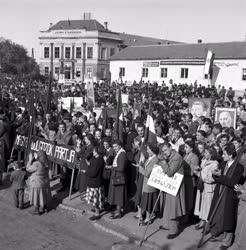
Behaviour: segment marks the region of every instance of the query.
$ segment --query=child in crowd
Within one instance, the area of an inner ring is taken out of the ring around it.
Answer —
[[[16,163],[18,162],[13,162],[12,165],[14,169],[10,176],[10,181],[12,182],[12,186],[13,198],[15,207],[20,208],[18,209],[23,209],[24,203],[24,195],[25,181],[27,177],[27,175],[25,171],[21,169],[20,164]]]

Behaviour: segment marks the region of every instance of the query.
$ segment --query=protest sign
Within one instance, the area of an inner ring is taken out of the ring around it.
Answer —
[[[122,101],[122,103],[124,103],[128,104],[128,100],[129,96],[128,94],[123,94],[121,95]]]
[[[57,164],[66,165],[70,167],[73,167],[76,162],[77,156],[76,157],[76,152],[72,147],[65,145],[56,145],[54,142],[37,137],[32,137],[31,141],[31,145],[30,148],[32,152],[37,152],[41,150],[45,152],[49,160]],[[27,148],[27,144],[28,138],[24,136],[18,135],[17,135],[14,146],[18,149],[26,150]]]
[[[193,116],[193,120],[197,120],[200,116],[210,117],[211,109],[211,98],[189,98],[188,102],[189,104],[189,111]]]
[[[74,109],[79,108],[82,106],[83,102],[83,97],[72,97],[74,102]]]
[[[178,173],[174,173],[176,174],[172,177],[168,177],[163,171],[160,165],[155,165],[148,180],[147,184],[154,187],[158,189],[174,196],[176,196],[181,185],[183,179],[183,175]]]

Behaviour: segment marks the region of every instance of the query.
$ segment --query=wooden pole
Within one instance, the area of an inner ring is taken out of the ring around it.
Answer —
[[[150,216],[150,220],[148,222],[146,227],[142,238],[139,245],[142,246],[142,245],[145,240],[145,236],[147,232],[149,225],[149,224],[154,213],[156,207],[160,198],[160,196],[162,192],[163,191],[159,191],[159,193],[157,199],[155,203],[152,211]]]
[[[72,171],[71,181],[70,185],[69,196],[69,200],[71,200],[72,190],[74,177],[75,171],[75,166]]]

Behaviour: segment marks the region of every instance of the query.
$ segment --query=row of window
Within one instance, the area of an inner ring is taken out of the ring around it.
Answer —
[[[75,58],[80,59],[82,56],[82,48],[80,47],[76,47],[75,50]],[[107,48],[101,48],[100,53],[100,58],[103,59],[108,59],[107,54]],[[61,57],[60,48],[61,47],[55,47],[54,50],[54,58],[56,59]],[[87,47],[87,59],[92,59],[93,57],[93,47]],[[65,47],[65,57],[66,59],[70,59],[71,57],[71,47]],[[50,56],[50,47],[44,47],[44,58],[49,58]],[[110,57],[114,55],[115,53],[115,48],[110,48]]]
[[[168,68],[160,68],[160,77],[163,78],[167,78],[168,76]],[[181,73],[180,77],[183,78],[188,78],[188,68],[181,68]],[[142,76],[143,78],[147,78],[149,74],[149,68],[142,68]],[[120,67],[119,74],[120,76],[124,77],[125,75],[125,69],[124,67]]]
[[[64,75],[65,79],[71,79],[72,77],[72,72],[71,67],[64,67]],[[93,71],[92,67],[87,67],[86,70],[86,75],[88,78],[92,78],[92,69]],[[81,70],[80,68],[76,68],[75,71],[75,76],[77,77],[81,77]],[[47,66],[43,68],[45,69],[44,70],[45,76],[49,76],[50,72],[50,68]],[[54,70],[55,75],[59,75],[60,71],[60,67],[55,67]]]

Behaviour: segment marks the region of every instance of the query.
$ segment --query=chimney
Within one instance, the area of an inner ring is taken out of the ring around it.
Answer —
[[[34,58],[34,48],[32,48],[32,58]]]
[[[198,44],[201,44],[202,42],[201,38],[200,40],[199,38],[197,41]]]
[[[85,17],[82,19],[87,20],[91,20],[91,13],[89,12],[86,12],[86,14],[85,12],[83,16]]]
[[[108,22],[104,22],[104,26],[107,31],[108,29]]]

